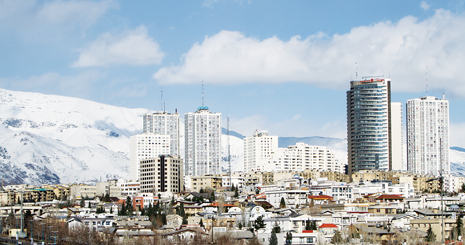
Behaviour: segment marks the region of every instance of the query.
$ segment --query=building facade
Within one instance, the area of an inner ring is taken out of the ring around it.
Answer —
[[[397,171],[406,171],[407,167],[405,163],[404,165],[403,150],[403,109],[402,111],[403,104],[400,102],[391,102],[391,116],[390,120],[391,126],[391,152],[392,162],[392,166],[390,170]]]
[[[180,156],[180,126],[179,128],[180,122],[180,118],[178,113],[172,114],[165,111],[160,111],[158,112],[145,114],[143,117],[143,133],[151,133],[161,135],[170,135],[170,155],[176,156]]]
[[[268,164],[268,159],[277,151],[278,147],[278,136],[269,136],[267,131],[258,131],[256,130],[253,136],[249,137],[245,137],[244,142],[244,172],[264,171],[266,162]]]
[[[195,175],[218,174],[222,171],[221,166],[221,135],[222,131],[221,124],[221,113],[214,113],[209,111],[207,107],[202,106],[195,112],[186,113],[185,118],[185,157],[184,161],[185,166],[184,170],[186,175]]]
[[[134,135],[130,137],[130,179],[135,181],[139,179],[140,161],[146,159],[154,158],[160,155],[170,155],[170,135],[162,135],[151,133],[144,133],[142,134]]]
[[[411,99],[407,101],[407,156],[408,170],[412,172],[424,175],[430,174],[438,177],[442,165],[443,174],[450,174],[449,146],[449,101],[444,98],[438,99],[432,96],[426,96],[426,97]]]
[[[378,78],[373,79],[367,79],[350,82],[350,89],[347,93],[347,112],[348,156],[348,171],[349,175],[360,170],[374,169],[387,170],[392,169],[391,162],[391,152],[390,148],[391,138],[390,113],[391,115],[390,104],[391,100],[390,95],[390,79]]]
[[[161,155],[158,157],[149,159],[145,159],[140,161],[140,189],[142,193],[154,193],[165,192],[178,193],[183,191],[184,182],[183,179],[183,161],[177,156],[169,156]]]
[[[330,150],[330,149],[324,146],[313,146],[303,143],[296,143],[296,145],[292,145],[287,148],[279,148],[271,157],[267,162],[264,170],[268,172],[281,171],[302,171],[306,170],[325,171],[331,171],[340,173],[344,172],[344,166],[337,161],[334,155]]]

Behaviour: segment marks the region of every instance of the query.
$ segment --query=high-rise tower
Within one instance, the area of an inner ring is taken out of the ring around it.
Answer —
[[[210,112],[207,106],[200,106],[196,112],[185,113],[185,157],[184,161],[185,167],[184,169],[185,175],[194,175],[201,176],[207,174],[219,174],[221,171],[221,135],[222,131],[221,124],[221,113]]]
[[[271,157],[278,149],[278,136],[269,136],[267,131],[260,131],[260,132],[256,130],[253,136],[245,137],[244,140],[244,172],[264,171],[265,165]]]
[[[388,170],[392,169],[391,132],[391,125],[390,120],[391,116],[390,79],[380,78],[370,78],[350,82],[350,89],[347,93],[347,109],[348,169],[349,175],[360,170]]]
[[[438,176],[442,164],[443,174],[450,174],[449,149],[449,101],[444,98],[438,99],[432,96],[426,96],[426,97],[411,99],[407,101],[407,158],[408,170],[414,173],[421,174],[432,174]]]
[[[173,156],[180,156],[180,144],[179,139],[180,133],[179,122],[180,118],[177,112],[173,114],[169,113],[165,111],[161,111],[153,113],[148,113],[143,116],[143,133],[151,133],[159,135],[170,135],[170,150],[169,154]]]

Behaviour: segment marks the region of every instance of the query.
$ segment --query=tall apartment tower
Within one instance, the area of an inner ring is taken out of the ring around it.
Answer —
[[[245,137],[244,142],[244,172],[264,171],[265,165],[270,157],[277,151],[278,147],[278,136],[269,136],[267,131],[259,131],[255,130],[254,135],[250,137]]]
[[[170,135],[162,135],[151,133],[141,133],[143,134],[134,135],[130,137],[130,179],[134,181],[139,180],[140,174],[140,161],[145,159],[149,159],[157,157],[160,155],[170,155]]]
[[[180,118],[178,113],[176,112],[172,114],[165,111],[160,111],[153,113],[148,113],[143,116],[143,133],[152,133],[160,135],[170,135],[170,150],[169,154],[173,156],[180,156],[180,143],[179,139],[180,133]]]
[[[403,135],[404,137],[403,130],[403,113],[402,109],[404,104],[400,102],[391,102],[391,116],[390,120],[391,126],[391,146],[392,168],[389,170],[400,171],[406,171],[408,167],[404,164],[403,151]]]
[[[450,174],[449,149],[450,148],[449,135],[449,101],[444,98],[438,99],[432,96],[424,97],[407,100],[407,158],[408,170],[414,173],[421,174],[431,174],[438,176],[441,169],[441,161],[442,163],[443,174]]]
[[[198,108],[196,112],[185,113],[185,157],[184,161],[185,167],[184,169],[185,175],[192,175],[201,176],[207,174],[218,174],[222,171],[221,166],[221,136],[222,132],[221,121],[221,113],[214,113],[209,111],[208,107],[203,106]]]
[[[390,120],[391,116],[390,79],[378,78],[371,78],[350,82],[350,89],[347,93],[347,108],[348,170],[349,175],[360,170],[388,170],[392,169],[391,146],[391,127]]]

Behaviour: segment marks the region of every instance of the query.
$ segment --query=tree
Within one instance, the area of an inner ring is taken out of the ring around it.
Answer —
[[[210,194],[210,202],[214,202],[215,200],[215,193],[213,190]]]
[[[255,191],[256,194],[258,195],[260,193],[260,189],[258,187]]]
[[[275,230],[273,229],[271,233],[271,236],[269,241],[269,245],[278,245],[278,241]]]
[[[286,204],[284,198],[285,197],[282,197],[280,203],[280,208],[286,208]]]
[[[461,187],[461,192],[465,192],[465,183],[463,183]]]
[[[459,215],[456,220],[456,224],[454,228],[451,231],[451,239],[454,240],[458,239],[459,236],[462,236],[463,232],[463,227],[462,214],[459,214]]]
[[[318,230],[317,223],[317,221],[316,220],[312,220],[310,224],[310,229],[313,230]]]
[[[435,242],[436,240],[436,233],[435,235],[433,231],[431,227],[431,225],[427,231],[427,235],[426,240],[428,242]]]
[[[306,221],[305,230],[312,230],[311,224],[310,220],[308,220]]]
[[[103,199],[103,201],[109,203],[111,200],[109,194],[110,193],[106,193]]]
[[[234,191],[235,192],[234,197],[237,198],[239,197],[239,194],[237,186]]]
[[[85,201],[83,197],[81,197],[80,206],[81,208],[85,207]]]
[[[199,223],[200,227],[204,227],[204,225],[202,219],[201,219]]]
[[[330,241],[334,244],[337,244],[342,242],[342,240],[343,240],[341,235],[339,231],[337,229],[336,231],[333,237],[332,236],[332,241]]]
[[[273,231],[276,233],[280,233],[281,232],[281,228],[282,227],[278,226],[277,222],[275,222],[275,225],[272,230]]]
[[[130,196],[128,196],[126,200],[125,207],[127,214],[128,215],[132,215],[134,210],[133,211],[132,201]]]
[[[265,228],[266,224],[264,223],[263,216],[259,216],[255,221],[254,227],[257,231],[262,228]]]
[[[290,231],[286,233],[285,244],[288,245],[292,244],[292,234]]]

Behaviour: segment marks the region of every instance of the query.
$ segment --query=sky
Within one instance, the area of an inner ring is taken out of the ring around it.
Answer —
[[[194,111],[202,104],[202,82],[204,86],[204,104],[214,112],[222,112],[224,124],[229,115],[230,129],[247,136],[255,130],[267,130],[271,135],[300,137],[317,136],[346,138],[346,94],[351,80],[365,76],[381,75],[392,80],[392,101],[406,103],[408,99],[425,96],[427,86],[429,96],[446,97],[450,102],[451,146],[465,147],[465,84],[462,73],[465,67],[465,1],[454,0],[448,1],[275,1],[271,0],[137,1],[72,1],[0,0],[0,88],[12,90],[78,97],[116,106],[160,110],[164,107],[169,112],[177,111],[181,114]]]

